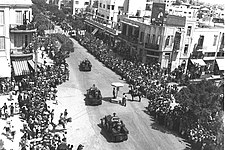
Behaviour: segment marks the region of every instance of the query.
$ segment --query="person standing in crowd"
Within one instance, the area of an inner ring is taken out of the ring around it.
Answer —
[[[19,88],[18,83],[16,83],[14,88],[15,94],[16,96],[19,90]]]
[[[11,103],[10,108],[10,116],[13,116],[14,114],[14,108],[13,103]]]
[[[64,111],[64,118],[67,118],[68,113],[66,108]]]
[[[125,93],[123,93],[122,104],[122,105],[126,107],[126,105],[127,97]]]
[[[116,94],[115,87],[113,89],[113,99],[117,98],[116,97]]]
[[[6,103],[4,103],[3,107],[2,107],[5,115],[7,109],[8,108]]]
[[[54,115],[54,110],[53,108],[50,114],[51,118],[51,123],[53,123]]]
[[[14,126],[12,126],[10,132],[11,130],[12,141],[14,141],[15,134],[16,132]]]
[[[63,113],[60,114],[59,125],[62,125],[64,129],[65,127],[65,119],[63,115]]]

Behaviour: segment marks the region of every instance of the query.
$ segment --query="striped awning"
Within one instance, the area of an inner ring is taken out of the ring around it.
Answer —
[[[24,61],[12,61],[14,72],[14,74],[15,76],[26,75],[30,73],[30,71],[28,67],[28,63],[27,60],[22,60]]]
[[[35,69],[35,65],[33,60],[28,60],[28,62],[33,69]]]

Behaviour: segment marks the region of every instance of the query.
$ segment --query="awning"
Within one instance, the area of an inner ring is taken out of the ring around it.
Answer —
[[[5,56],[1,57],[0,58],[0,67],[1,65],[0,69],[1,67],[0,72],[0,78],[11,77],[11,69],[10,64]]]
[[[217,64],[219,68],[219,70],[225,70],[225,63],[224,59],[216,59]]]
[[[194,64],[199,64],[201,66],[205,66],[207,64],[201,59],[191,59],[191,62]]]
[[[92,33],[94,36],[97,32],[98,30],[99,29],[95,28]]]
[[[28,60],[29,65],[34,69],[35,69],[35,65],[33,60]]]
[[[28,64],[26,60],[22,60],[24,61],[12,61],[14,72],[15,76],[26,75],[30,73],[28,66]]]

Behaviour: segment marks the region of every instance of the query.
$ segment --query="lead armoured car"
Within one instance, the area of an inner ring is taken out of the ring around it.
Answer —
[[[101,124],[102,130],[104,130],[106,132],[110,139],[110,141],[115,142],[120,142],[125,141],[129,138],[128,137],[129,132],[125,126],[125,124],[121,121],[119,117],[118,118],[114,112],[113,116],[109,115],[108,115],[101,119]]]

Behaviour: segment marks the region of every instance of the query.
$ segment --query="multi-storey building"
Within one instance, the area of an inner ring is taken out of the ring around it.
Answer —
[[[32,53],[30,54],[26,54],[25,56],[24,52],[32,40],[33,33],[36,32],[36,31],[33,26],[29,24],[32,20],[32,7],[31,9],[32,4],[31,0],[14,0],[10,1],[6,0],[1,0],[0,5],[0,65],[1,63],[0,77],[10,77],[11,75],[11,65],[13,70],[13,75],[19,76],[20,75],[24,75],[28,73],[29,73],[28,63],[27,61],[32,59]],[[25,61],[23,60],[26,59]]]
[[[142,62],[149,63],[154,63],[159,62],[162,68],[170,68],[173,70],[180,65],[185,65],[182,67],[187,68],[187,63],[190,53],[191,35],[193,34],[193,30],[195,26],[195,22],[187,20],[187,22],[184,17],[170,16],[173,20],[166,22],[164,26],[151,25],[149,22],[145,22],[141,19],[133,18],[125,18],[121,21],[122,25],[122,30],[120,38],[124,43],[125,47],[130,50],[131,55],[138,57],[136,58],[141,58]],[[179,21],[181,23],[175,23]]]
[[[99,0],[98,3],[98,14],[106,20],[110,20],[116,22],[118,22],[119,16],[124,16],[122,15],[129,16],[135,16],[139,17],[144,16],[149,16],[150,14],[153,1],[149,0],[139,0],[138,2],[135,0]]]
[[[206,64],[207,70],[209,70],[211,72],[221,70],[222,72],[225,68],[224,55],[224,28],[196,28],[192,37],[192,43],[190,49],[191,47],[191,52],[193,52],[193,57],[200,59],[203,59]]]
[[[83,11],[87,8],[86,7],[90,5],[90,0],[72,0],[73,9],[72,7],[73,15],[74,15]]]
[[[195,7],[188,4],[182,4],[178,5],[171,5],[167,7],[166,8],[166,9],[170,15],[185,16],[187,18],[192,19],[196,19],[198,14],[198,7]]]

